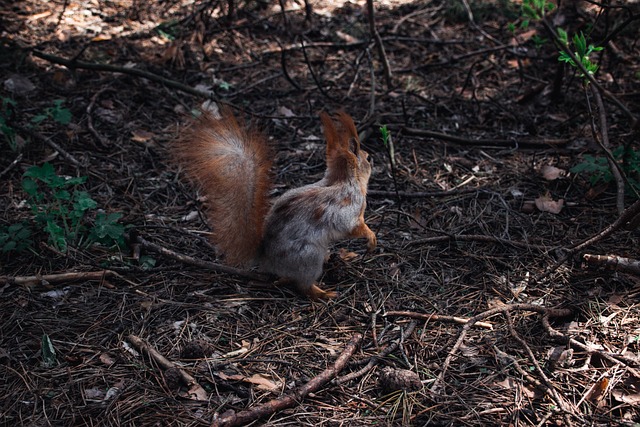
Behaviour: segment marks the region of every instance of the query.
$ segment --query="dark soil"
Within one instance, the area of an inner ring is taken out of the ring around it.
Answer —
[[[0,239],[12,223],[31,227],[26,251],[6,251],[0,257],[0,421],[5,425],[208,425],[228,410],[240,411],[282,398],[329,368],[355,334],[363,334],[362,344],[338,376],[352,375],[299,398],[296,405],[255,422],[268,425],[513,425],[632,425],[640,420],[640,275],[584,264],[584,253],[640,259],[640,231],[621,227],[575,254],[567,250],[604,230],[618,218],[616,183],[568,171],[593,156],[605,159],[591,128],[601,129],[595,100],[576,70],[557,61],[557,50],[541,23],[511,32],[508,23],[518,22],[519,8],[504,0],[471,2],[472,23],[462,1],[376,1],[376,23],[393,73],[389,82],[370,34],[365,2],[312,2],[307,14],[302,1],[288,1],[284,15],[278,2],[238,2],[231,17],[226,2],[173,0],[159,2],[125,1],[0,1],[1,58]],[[207,225],[201,199],[173,161],[169,147],[193,111],[203,107],[208,90],[213,100],[231,104],[236,114],[265,132],[274,148],[276,193],[318,180],[324,173],[324,146],[318,112],[343,109],[354,117],[364,146],[375,162],[365,218],[380,243],[374,253],[367,253],[364,240],[343,241],[334,247],[322,278],[323,288],[337,290],[338,299],[312,303],[285,287],[271,286],[189,264],[136,242],[136,236],[185,256],[216,262],[215,252],[204,237],[216,229]],[[639,4],[612,0],[602,9],[593,2],[571,1],[549,16],[572,35],[584,31],[595,44],[612,36],[604,50],[591,56],[600,66],[595,79],[635,116],[640,116]],[[34,212],[22,184],[26,170],[49,162],[59,176],[88,177],[80,187],[97,202],[81,224],[90,230],[102,213],[122,213],[128,240],[118,248],[78,241],[61,250],[34,219]],[[640,182],[638,133],[629,114],[605,97],[605,112],[611,148],[626,147],[627,178]],[[135,336],[183,370],[168,368],[134,345]],[[493,327],[465,326],[446,317],[472,318],[494,308],[498,313],[477,318]],[[569,309],[569,315],[548,319],[522,303],[553,309]],[[394,169],[378,128],[388,126],[394,147]],[[191,395],[181,373],[189,373],[201,387],[202,395]],[[56,274],[98,272],[94,278],[56,280]],[[68,124],[55,115],[57,102],[72,114]],[[638,198],[628,186],[623,206],[630,207]],[[562,200],[562,210],[554,212],[549,202]],[[55,359],[47,353],[47,338],[55,351]],[[438,315],[419,320],[414,314]]]

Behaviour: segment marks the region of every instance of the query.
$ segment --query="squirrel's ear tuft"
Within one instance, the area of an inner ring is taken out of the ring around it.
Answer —
[[[337,118],[341,125],[342,129],[342,133],[348,146],[353,152],[357,154],[360,149],[360,143],[358,134],[357,129],[353,120],[351,116],[347,113],[343,111],[337,112]]]
[[[339,147],[339,138],[337,130],[333,121],[327,112],[323,111],[320,113],[320,117],[322,124],[323,130],[327,144],[326,154],[329,156],[336,151]]]

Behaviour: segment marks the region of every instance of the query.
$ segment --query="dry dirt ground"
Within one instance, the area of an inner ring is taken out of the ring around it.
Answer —
[[[616,183],[591,182],[592,175],[569,171],[592,155],[605,159],[591,129],[601,130],[596,103],[577,72],[557,61],[557,51],[541,22],[520,29],[520,7],[507,1],[468,1],[473,21],[463,1],[375,1],[375,21],[391,68],[389,81],[371,35],[365,1],[309,1],[310,11],[301,0],[281,2],[31,0],[0,3],[1,44],[0,239],[13,223],[31,227],[31,237],[19,236],[26,249],[3,252],[0,288],[0,425],[208,425],[226,415],[267,406],[255,425],[466,425],[470,426],[629,425],[640,422],[640,280],[638,274],[584,264],[584,253],[639,258],[640,231],[624,226],[577,251],[569,250],[618,220]],[[231,104],[237,114],[266,132],[275,150],[275,194],[317,180],[324,172],[323,143],[318,111],[344,109],[355,118],[364,146],[375,161],[365,218],[380,242],[373,254],[358,240],[336,243],[322,277],[323,287],[337,290],[339,297],[329,302],[309,302],[288,289],[262,285],[242,277],[191,264],[158,248],[213,263],[217,256],[204,237],[213,231],[204,220],[202,201],[172,161],[169,146],[192,113],[209,98]],[[573,35],[583,30],[594,44],[610,38],[606,48],[590,57],[601,66],[595,77],[632,115],[606,97],[604,112],[612,148],[626,147],[629,156],[640,150],[632,117],[640,114],[640,52],[637,2],[564,2],[548,19]],[[116,248],[77,240],[62,251],[33,216],[54,202],[30,200],[23,185],[28,168],[50,164],[58,176],[87,177],[78,187],[97,203],[79,223],[88,230],[107,214],[121,213],[128,240]],[[392,138],[394,168],[379,129],[386,124]],[[388,376],[406,376],[404,383],[389,385]],[[625,208],[638,199],[628,188]],[[640,181],[637,171],[627,169],[628,178]]]

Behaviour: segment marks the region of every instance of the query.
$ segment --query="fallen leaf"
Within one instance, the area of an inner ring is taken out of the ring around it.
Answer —
[[[356,252],[349,251],[344,248],[340,248],[338,255],[343,261],[348,262],[358,257],[359,256]]]
[[[284,106],[280,106],[277,110],[279,115],[281,115],[285,117],[294,117],[295,115],[292,110]]]
[[[100,360],[104,365],[111,366],[116,363],[112,356],[107,353],[102,353],[99,358]]]
[[[627,393],[621,390],[612,390],[612,394],[615,399],[624,403],[635,406],[640,404],[640,393]]]
[[[603,398],[605,394],[609,384],[608,378],[604,377],[595,384],[594,385],[588,394],[586,398],[594,404],[598,404]]]
[[[555,180],[566,175],[566,171],[557,167],[549,165],[546,165],[542,167],[541,171],[543,178],[549,181]]]
[[[250,377],[244,379],[244,381],[249,383],[256,384],[258,389],[268,391],[276,391],[280,389],[280,385],[272,380],[268,377],[264,375],[260,374],[255,374]]]
[[[142,143],[147,142],[152,139],[155,135],[152,133],[147,131],[141,130],[135,130],[131,132],[133,136],[132,136],[131,140],[135,142],[140,142]]]
[[[547,195],[535,199],[535,204],[538,209],[543,212],[547,212],[549,213],[556,214],[560,213],[564,205],[564,200],[560,198],[557,202],[553,200]]]

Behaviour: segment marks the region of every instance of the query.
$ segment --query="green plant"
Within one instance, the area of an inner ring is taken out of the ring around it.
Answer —
[[[543,18],[547,12],[554,10],[556,6],[552,2],[545,0],[523,0],[521,6],[521,14],[523,18],[521,25],[522,28],[527,28],[531,20],[539,20]]]
[[[86,181],[86,177],[63,177],[56,174],[52,165],[45,162],[41,167],[35,166],[28,169],[23,176],[22,187],[29,197],[29,203],[34,214],[35,220],[49,236],[50,243],[59,250],[65,251],[69,244],[75,245],[97,243],[108,245],[124,245],[124,227],[116,223],[122,215],[115,213],[111,214],[99,213],[92,228],[88,230],[84,218],[88,211],[96,208],[97,204],[86,191],[82,191],[78,187]]]
[[[604,48],[594,46],[591,44],[587,45],[586,38],[582,32],[573,36],[573,44],[576,49],[574,53],[575,57],[580,61],[589,74],[593,75],[598,70],[598,65],[592,62],[590,58],[591,53],[602,50]],[[560,51],[558,60],[562,62],[568,63],[575,68],[578,68],[574,60],[564,51]],[[559,28],[557,29],[558,35],[561,41],[565,46],[569,47],[568,34],[563,29]],[[581,78],[585,76],[581,74]]]
[[[117,245],[119,247],[125,247],[125,238],[124,240],[125,229],[124,225],[118,223],[119,219],[123,216],[121,213],[113,213],[107,214],[103,212],[99,212],[96,217],[93,227],[89,235],[89,240],[107,246]]]
[[[31,245],[31,229],[24,223],[18,223],[7,226],[0,227],[0,251],[3,253],[18,252],[22,252],[28,249]]]
[[[71,121],[72,117],[70,110],[63,106],[64,100],[59,99],[54,101],[54,105],[45,109],[42,113],[37,115],[32,118],[32,122],[35,124],[38,124],[45,120],[49,118],[60,124],[65,125]]]
[[[583,161],[569,170],[573,173],[584,173],[589,175],[589,181],[592,186],[600,182],[604,183],[608,183],[614,180],[607,158],[602,156],[594,156],[587,154],[583,156]],[[629,147],[620,146],[612,150],[613,157],[620,166],[627,178],[628,184],[637,190],[640,190],[640,181],[634,177],[640,176],[640,152],[634,150]]]
[[[8,143],[12,150],[15,151],[17,147],[16,144],[16,133],[14,129],[8,124],[8,119],[11,113],[11,108],[17,104],[11,98],[0,97],[1,102],[0,109],[0,132],[4,135],[5,139]]]

